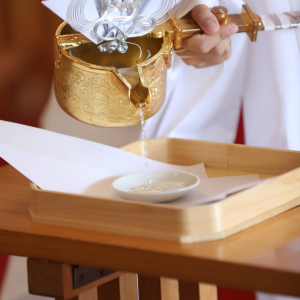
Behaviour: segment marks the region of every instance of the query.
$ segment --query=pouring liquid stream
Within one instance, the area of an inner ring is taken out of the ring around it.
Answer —
[[[143,108],[140,108],[139,110],[141,119],[142,131],[142,136],[143,152],[143,157],[146,159],[145,164],[146,167],[149,167],[149,163],[147,161],[148,154],[148,150],[146,138],[145,120],[144,116],[144,112]]]
[[[169,192],[179,190],[185,186],[181,183],[173,182],[166,182],[160,181],[154,182],[150,179],[149,178],[148,183],[138,186],[134,187],[130,189],[130,192],[148,194]],[[148,152],[146,136],[145,120],[144,116],[144,112],[143,108],[140,108],[139,111],[141,119],[142,131],[142,139],[143,153],[143,157],[146,159],[145,164],[146,167],[149,167],[149,163],[147,162]]]

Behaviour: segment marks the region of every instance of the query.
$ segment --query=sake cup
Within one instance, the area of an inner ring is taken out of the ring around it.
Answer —
[[[151,171],[147,172],[138,173],[121,177],[114,181],[112,185],[113,189],[120,195],[125,198],[136,201],[150,203],[157,203],[171,201],[179,198],[183,196],[198,186],[200,179],[196,175],[189,173],[184,172],[164,171]],[[151,179],[152,185],[159,182],[160,183],[174,184],[178,185],[178,189],[167,191],[152,193],[134,192],[130,189],[137,187],[144,185],[148,185]]]

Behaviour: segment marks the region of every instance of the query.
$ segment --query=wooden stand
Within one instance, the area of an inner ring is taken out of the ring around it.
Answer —
[[[0,253],[36,258],[28,260],[29,284],[29,291],[33,294],[53,297],[57,300],[137,300],[138,295],[140,300],[217,300],[216,286],[196,282],[205,282],[231,288],[299,296],[300,292],[299,282],[300,278],[299,258],[300,240],[300,207],[296,208],[229,238],[224,241],[217,241],[184,245],[162,241],[126,236],[122,229],[129,234],[135,229],[141,230],[136,236],[144,236],[146,226],[157,225],[155,232],[148,231],[148,237],[157,238],[162,231],[170,241],[170,229],[182,227],[185,231],[178,231],[188,234],[198,234],[200,230],[207,229],[205,219],[199,219],[198,209],[205,207],[196,207],[196,213],[191,209],[183,210],[166,208],[162,205],[148,205],[126,201],[99,198],[97,202],[111,209],[102,221],[109,223],[121,220],[116,230],[119,234],[93,232],[95,225],[91,223],[90,231],[68,228],[66,223],[63,227],[45,225],[31,222],[28,211],[31,196],[31,209],[40,214],[63,213],[61,202],[57,200],[57,209],[50,209],[52,196],[49,192],[37,190],[35,195],[29,195],[28,180],[11,167],[7,167],[2,172],[0,184]],[[283,175],[262,186],[264,193],[256,188],[248,190],[236,207],[230,201],[236,200],[242,193],[234,195],[223,201],[222,215],[227,222],[219,223],[220,228],[208,228],[219,234],[225,228],[232,230],[235,221],[244,221],[241,212],[252,213],[252,217],[239,230],[244,229],[278,214],[300,204],[299,198],[300,188],[300,170],[292,170],[300,167],[300,153],[298,152],[204,142],[167,139],[149,141],[149,154],[151,158],[173,164],[186,165],[204,162],[209,177],[257,174],[262,178]],[[147,274],[155,277],[119,272],[100,279],[74,290],[72,283],[72,269],[70,263]],[[170,221],[172,217],[183,213],[187,216],[194,216],[190,228]],[[133,153],[140,154],[142,149],[140,142],[123,148]],[[129,213],[128,223],[122,223],[119,212]],[[73,205],[78,199],[73,195],[62,195],[61,201],[71,198]],[[92,216],[82,209],[76,215],[81,217]],[[67,212],[77,209],[74,205],[65,207]],[[175,240],[182,236],[177,234],[171,237]],[[50,262],[49,261],[67,262],[66,264]],[[106,231],[103,225],[98,231]],[[105,213],[100,206],[99,213]],[[163,219],[165,226],[160,227]],[[95,213],[94,207],[90,212]]]
[[[31,222],[28,210],[30,203],[30,192],[28,188],[29,180],[9,165],[0,169],[0,253],[33,258],[39,261],[46,261],[111,269],[154,276],[161,279],[154,281],[160,285],[163,294],[167,289],[163,278],[179,278],[180,282],[171,280],[171,292],[177,291],[177,283],[180,297],[184,291],[183,282],[193,282],[193,295],[198,296],[198,291],[202,296],[204,292],[196,282],[204,282],[238,290],[258,291],[300,297],[300,267],[299,262],[300,250],[300,207],[295,208],[228,238],[225,240],[184,245],[173,243],[106,233],[101,233],[64,227],[45,225]],[[63,276],[59,274],[57,299],[63,299],[62,287]],[[278,163],[273,166],[272,172],[284,172],[283,162],[278,159]],[[287,152],[288,159],[295,161],[286,168],[295,166],[298,153]],[[218,170],[207,167],[209,175],[223,172],[234,174],[233,170]],[[33,282],[37,282],[36,286],[41,286],[46,283],[40,281],[42,275],[40,271]],[[186,157],[186,164],[191,157]],[[176,146],[175,151],[181,150]]]
[[[29,293],[35,295],[53,297],[57,300],[156,300],[217,300],[217,288],[213,285],[201,284],[185,282],[174,279],[145,276],[131,273],[117,272],[77,289],[73,289],[72,270],[71,265],[33,259],[27,259]]]

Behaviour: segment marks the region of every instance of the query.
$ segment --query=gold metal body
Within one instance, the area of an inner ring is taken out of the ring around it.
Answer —
[[[61,24],[56,33],[55,40],[55,91],[57,100],[62,109],[71,116],[78,120],[88,124],[104,127],[125,127],[141,123],[139,108],[143,107],[145,120],[157,113],[163,104],[165,98],[166,88],[167,70],[171,65],[173,46],[177,49],[181,48],[182,40],[203,32],[194,20],[178,20],[174,17],[165,23],[156,27],[151,33],[146,36],[130,39],[129,41],[140,45],[144,54],[137,65],[136,61],[139,56],[139,48],[130,44],[128,50],[124,55],[116,51],[111,54],[107,53],[101,53],[94,44],[83,35],[75,31],[66,23]],[[221,24],[230,23],[236,23],[239,27],[239,32],[246,32],[252,41],[256,41],[258,30],[265,30],[259,17],[251,12],[248,6],[244,5],[242,15],[227,15],[227,9],[223,7],[216,7],[211,10],[216,16]],[[132,85],[121,73],[118,69],[130,68],[137,67],[138,85]],[[152,57],[147,60],[147,50],[151,51]]]
[[[136,65],[136,61],[139,56],[139,48],[130,44],[128,51],[124,54],[116,52],[112,54],[99,52],[96,45],[89,41],[86,37],[73,31],[67,23],[63,23],[57,30],[55,41],[55,92],[57,100],[62,109],[70,115],[78,120],[88,124],[104,127],[122,127],[134,125],[141,122],[138,107],[144,106],[145,119],[152,117],[161,107],[165,99],[167,68],[170,64],[173,42],[167,36],[157,39],[152,39],[145,37],[130,39],[130,41],[139,44],[143,50],[142,62],[137,65],[139,84],[134,88],[117,69],[122,68],[129,68]],[[151,50],[153,57],[146,61],[147,50]]]

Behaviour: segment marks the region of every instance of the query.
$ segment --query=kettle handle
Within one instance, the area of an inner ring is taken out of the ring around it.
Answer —
[[[221,25],[229,23],[233,23],[237,25],[239,29],[238,33],[239,32],[243,32],[247,34],[252,42],[256,42],[257,38],[258,31],[264,31],[264,25],[260,17],[252,12],[248,5],[243,5],[241,14],[228,15],[226,7],[219,6],[212,8],[212,11],[217,18],[220,24]],[[162,37],[166,35],[172,35],[175,49],[180,49],[182,44],[182,40],[189,38],[196,34],[205,33],[193,19],[177,19],[173,16],[169,21],[163,24],[156,27],[149,35],[152,37]]]

